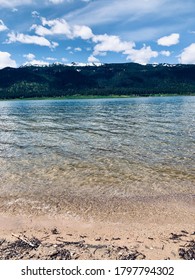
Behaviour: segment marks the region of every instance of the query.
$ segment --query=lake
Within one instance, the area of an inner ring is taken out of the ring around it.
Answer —
[[[195,159],[195,97],[160,97],[113,99],[68,100],[4,101],[0,102],[0,189],[3,206],[14,211],[30,207],[32,211],[56,211],[63,209],[71,213],[73,204],[77,205],[80,200],[79,209],[87,210],[91,201],[97,199],[98,203],[121,199],[139,199],[164,196],[195,195],[195,175],[194,171]]]

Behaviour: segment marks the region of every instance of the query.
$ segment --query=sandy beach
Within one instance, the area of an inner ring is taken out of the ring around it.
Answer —
[[[193,258],[195,237],[195,219],[194,196],[180,196],[176,198],[157,199],[154,201],[147,201],[127,203],[121,201],[122,205],[120,210],[116,208],[116,212],[105,211],[105,205],[102,205],[102,212],[100,208],[98,213],[95,213],[93,207],[87,212],[74,215],[67,214],[61,210],[57,213],[50,214],[42,213],[35,214],[29,211],[21,213],[13,212],[1,212],[0,219],[0,259],[7,259],[101,259],[139,259],[156,260],[189,258],[189,256],[183,257],[184,253],[192,246],[191,252]],[[104,212],[105,216],[100,214]]]

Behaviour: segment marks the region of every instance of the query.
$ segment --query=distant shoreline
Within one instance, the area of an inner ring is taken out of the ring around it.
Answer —
[[[178,94],[170,94],[166,93],[168,94],[154,94],[142,96],[140,95],[106,95],[108,96],[100,95],[75,95],[71,96],[47,97],[40,97],[24,98],[20,98],[4,99],[0,99],[0,101],[16,101],[35,100],[65,100],[90,99],[113,99],[118,98],[116,99],[139,98],[158,97],[175,97],[180,96],[184,97],[185,96],[195,96],[195,92],[194,94],[182,94],[184,95]]]

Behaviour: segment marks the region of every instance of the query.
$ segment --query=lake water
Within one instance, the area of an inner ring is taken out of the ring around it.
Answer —
[[[0,101],[0,194],[2,207],[17,209],[22,205],[31,205],[36,210],[48,210],[52,208],[66,208],[70,210],[72,205],[77,199],[81,199],[80,207],[85,208],[86,202],[96,198],[100,201],[109,201],[122,198],[135,198],[140,199],[150,197],[164,196],[191,195],[195,195],[195,175],[194,171],[195,159],[195,97],[154,97],[150,98],[108,99],[82,100],[54,100],[32,101]]]

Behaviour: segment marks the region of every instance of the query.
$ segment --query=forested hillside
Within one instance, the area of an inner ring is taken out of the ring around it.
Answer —
[[[125,63],[123,64],[106,64],[99,66],[86,66],[82,67],[74,64],[72,66],[60,65],[52,65],[43,67],[33,66],[26,66],[18,68],[5,68],[0,71],[0,99],[29,98],[38,97],[55,97],[66,96],[89,95],[99,96],[120,95],[124,95],[145,96],[157,94],[176,94],[183,95],[195,93],[195,65],[165,65],[161,64],[157,65],[142,65],[134,63]]]

